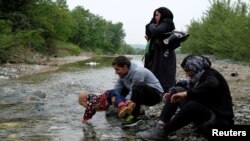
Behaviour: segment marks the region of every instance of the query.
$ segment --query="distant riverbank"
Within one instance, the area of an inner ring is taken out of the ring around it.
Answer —
[[[92,56],[90,55],[83,55],[79,56],[72,56],[56,58],[50,58],[43,61],[43,65],[37,64],[9,64],[11,63],[4,64],[0,66],[0,79],[6,79],[13,78],[25,75],[35,74],[50,71],[54,71],[58,69],[59,67],[60,66],[66,64],[71,63],[88,59]]]

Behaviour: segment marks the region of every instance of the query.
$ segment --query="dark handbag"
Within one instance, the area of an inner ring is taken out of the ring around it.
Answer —
[[[168,49],[170,51],[174,50],[180,46],[180,43],[185,41],[189,37],[189,33],[187,33],[179,31],[174,31],[170,32],[164,34],[166,35],[165,37],[167,38],[163,39],[163,42],[166,47],[166,49]]]

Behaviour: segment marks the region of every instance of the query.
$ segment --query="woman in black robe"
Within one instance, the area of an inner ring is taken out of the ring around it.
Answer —
[[[163,40],[167,37],[166,33],[172,32],[175,28],[175,26],[173,20],[173,15],[171,11],[167,8],[163,7],[160,7],[154,11],[152,20],[146,26],[146,34],[145,38],[148,40],[149,44],[148,50],[146,54],[145,53],[145,58],[144,67],[147,68],[153,72],[160,82],[164,90],[164,92],[167,92],[169,88],[170,88],[175,85],[176,79],[175,81],[176,73],[176,55],[174,50],[169,52],[168,56],[164,56],[164,52],[166,51],[166,45],[164,45]]]

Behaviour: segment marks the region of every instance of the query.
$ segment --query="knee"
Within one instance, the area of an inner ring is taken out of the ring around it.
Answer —
[[[134,83],[134,84],[132,88],[135,89],[139,89],[143,87],[144,87],[145,83],[141,82],[138,82]]]
[[[141,82],[139,82],[135,83],[132,87],[133,95],[131,96],[136,97],[140,97],[140,95],[142,95],[144,91],[145,87],[146,84]]]
[[[181,105],[181,108],[183,108],[191,110],[195,110],[197,108],[202,106],[203,105],[198,102],[191,100],[190,101],[186,101],[185,103]]]
[[[187,91],[184,87],[178,86],[174,86],[176,87],[172,87],[169,89],[169,93],[172,94],[178,93],[181,92]]]

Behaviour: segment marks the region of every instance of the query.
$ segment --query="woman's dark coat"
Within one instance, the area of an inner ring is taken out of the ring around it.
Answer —
[[[145,55],[145,59],[144,66],[153,72],[160,82],[165,92],[171,87],[175,85],[176,79],[175,81],[176,73],[176,55],[174,51],[171,51],[168,56],[169,57],[164,57],[164,53],[166,49],[164,44],[163,43],[163,39],[167,38],[166,37],[165,33],[170,32],[172,32],[175,28],[173,21],[173,15],[171,11],[166,8],[162,7],[155,10],[161,13],[161,19],[159,24],[156,24],[154,19],[153,17],[150,23],[146,25],[146,34],[148,37],[150,41],[149,48],[148,52]]]

